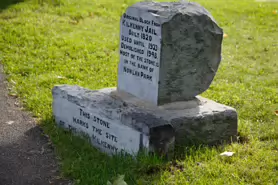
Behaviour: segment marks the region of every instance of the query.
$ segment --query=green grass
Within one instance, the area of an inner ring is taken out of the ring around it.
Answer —
[[[239,130],[244,142],[213,148],[202,147],[196,148],[187,148],[182,157],[171,163],[152,157],[139,157],[137,161],[127,158],[116,157],[112,158],[108,157],[91,147],[89,143],[57,128],[53,122],[51,105],[52,99],[51,90],[55,84],[76,84],[87,88],[94,89],[115,86],[117,78],[117,66],[119,59],[118,49],[119,39],[119,20],[121,15],[127,7],[137,1],[130,0],[30,0],[14,4],[15,1],[1,0],[0,7],[0,59],[3,64],[9,83],[10,93],[19,97],[27,109],[31,111],[38,119],[56,147],[56,151],[62,163],[62,174],[69,178],[73,178],[77,184],[102,185],[119,174],[125,174],[128,185],[141,184],[181,184],[256,184],[261,185],[278,183],[278,121],[274,111],[278,109],[278,14],[274,14],[273,10],[278,10],[278,3],[260,3],[250,0],[222,0],[198,1],[209,10],[228,36],[223,43],[223,60],[215,79],[209,90],[201,95],[216,101],[237,108],[239,115]],[[229,158],[218,156],[223,151],[235,151],[235,155]]]

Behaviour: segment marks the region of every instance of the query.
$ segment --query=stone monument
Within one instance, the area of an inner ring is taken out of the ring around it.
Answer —
[[[53,111],[55,119],[58,125],[71,130],[75,133],[82,133],[88,136],[94,146],[109,154],[115,154],[121,152],[135,155],[140,151],[145,151],[168,155],[173,154],[174,148],[176,144],[183,146],[189,143],[202,144],[218,144],[224,142],[230,142],[237,137],[237,111],[232,108],[202,97],[197,96],[208,89],[218,69],[221,59],[221,50],[223,31],[206,9],[196,3],[188,2],[163,3],[149,2],[139,2],[128,8],[121,18],[120,25],[120,60],[118,68],[118,88],[109,88],[98,90],[90,90],[76,86],[62,85],[53,87]]]

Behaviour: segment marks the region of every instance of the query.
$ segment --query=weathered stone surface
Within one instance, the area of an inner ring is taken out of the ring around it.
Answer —
[[[118,76],[118,89],[130,93],[143,100],[159,105],[179,101],[190,100],[208,89],[218,69],[221,59],[221,48],[223,36],[223,31],[217,24],[210,13],[204,8],[196,3],[188,2],[183,3],[179,2],[171,3],[139,2],[127,9],[121,20],[121,33],[120,60]]]
[[[165,120],[161,119],[162,113],[156,115],[148,113],[148,111],[136,105],[132,105],[118,97],[114,89],[104,89],[97,91],[93,91],[78,87],[79,86],[55,86],[52,91],[53,97],[53,114],[58,125],[71,130],[76,133],[85,135],[89,137],[93,145],[103,151],[109,154],[122,153],[120,152],[128,153],[132,155],[136,155],[140,151],[158,152],[159,153],[168,155],[172,153],[174,142],[174,131],[170,124]],[[167,134],[167,138],[163,135]]]
[[[191,143],[216,144],[223,141],[230,142],[237,134],[237,112],[232,108],[201,97],[198,97],[193,100],[185,102],[178,102],[164,105],[159,107],[138,98],[128,93],[122,91],[118,91],[114,88],[110,88],[93,91],[76,86],[62,85],[64,86],[57,86],[53,88],[53,112],[57,123],[61,126],[80,132],[86,133],[91,139],[93,145],[108,153],[115,153],[123,150],[128,153],[134,154],[141,150],[146,150],[150,152],[155,152],[172,156],[175,142],[184,146],[187,143]]]
[[[236,141],[237,137],[238,119],[237,113],[235,109],[231,107],[221,104],[215,102],[211,100],[204,98],[198,95],[196,98],[190,101],[176,102],[159,107],[163,109],[170,115],[169,119],[171,124],[174,128],[176,133],[175,137],[176,144],[180,146],[184,146],[188,144],[202,144],[215,145],[223,143],[231,143],[232,141]]]

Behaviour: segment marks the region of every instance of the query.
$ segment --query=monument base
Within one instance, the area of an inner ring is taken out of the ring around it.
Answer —
[[[82,88],[77,86],[62,85],[60,86],[55,86],[52,91],[53,95],[53,111],[55,119],[58,125],[71,130],[77,133],[82,133],[90,137],[92,145],[109,154],[113,154],[123,152],[135,155],[140,151],[154,152],[160,154],[164,154],[169,156],[173,154],[175,145],[184,146],[188,144],[218,144],[224,142],[230,142],[237,137],[237,113],[235,109],[215,102],[199,96],[190,101],[172,103],[161,106],[156,106],[138,99],[134,96],[124,92],[117,91],[116,88],[108,88],[95,91]]]

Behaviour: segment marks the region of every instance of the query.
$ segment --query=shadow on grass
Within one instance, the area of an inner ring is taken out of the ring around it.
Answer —
[[[81,184],[88,184],[101,185],[106,184],[108,180],[111,181],[119,175],[125,175],[125,181],[129,184],[151,184],[154,177],[152,176],[159,176],[161,169],[164,169],[167,162],[164,160],[156,156],[148,156],[141,154],[135,158],[131,156],[118,155],[116,156],[108,156],[92,146],[88,139],[77,136],[72,133],[56,126],[53,116],[41,121],[41,125],[45,133],[50,135],[49,136],[54,145],[56,152],[61,159],[62,164],[61,166],[63,174],[67,177],[73,178]],[[148,182],[144,183],[139,183],[138,180],[142,179],[142,176],[148,178]]]
[[[0,12],[5,9],[9,7],[11,5],[19,3],[25,1],[23,0],[0,0]]]
[[[189,145],[186,147],[177,147],[176,153],[174,158],[170,160],[163,159],[157,156],[148,156],[141,154],[136,157],[136,161],[132,156],[109,156],[101,152],[90,144],[89,139],[83,138],[56,126],[53,116],[49,116],[49,118],[43,120],[41,124],[44,130],[50,137],[55,147],[59,157],[61,157],[63,175],[75,179],[81,184],[88,184],[101,185],[106,184],[108,180],[112,180],[119,175],[125,175],[126,184],[152,184],[159,180],[164,173],[167,172],[174,173],[175,169],[180,171],[184,170],[184,165],[176,161],[187,160],[188,157],[193,156],[197,156],[213,148],[218,150],[226,146],[225,145],[215,146],[205,146],[193,144]]]

